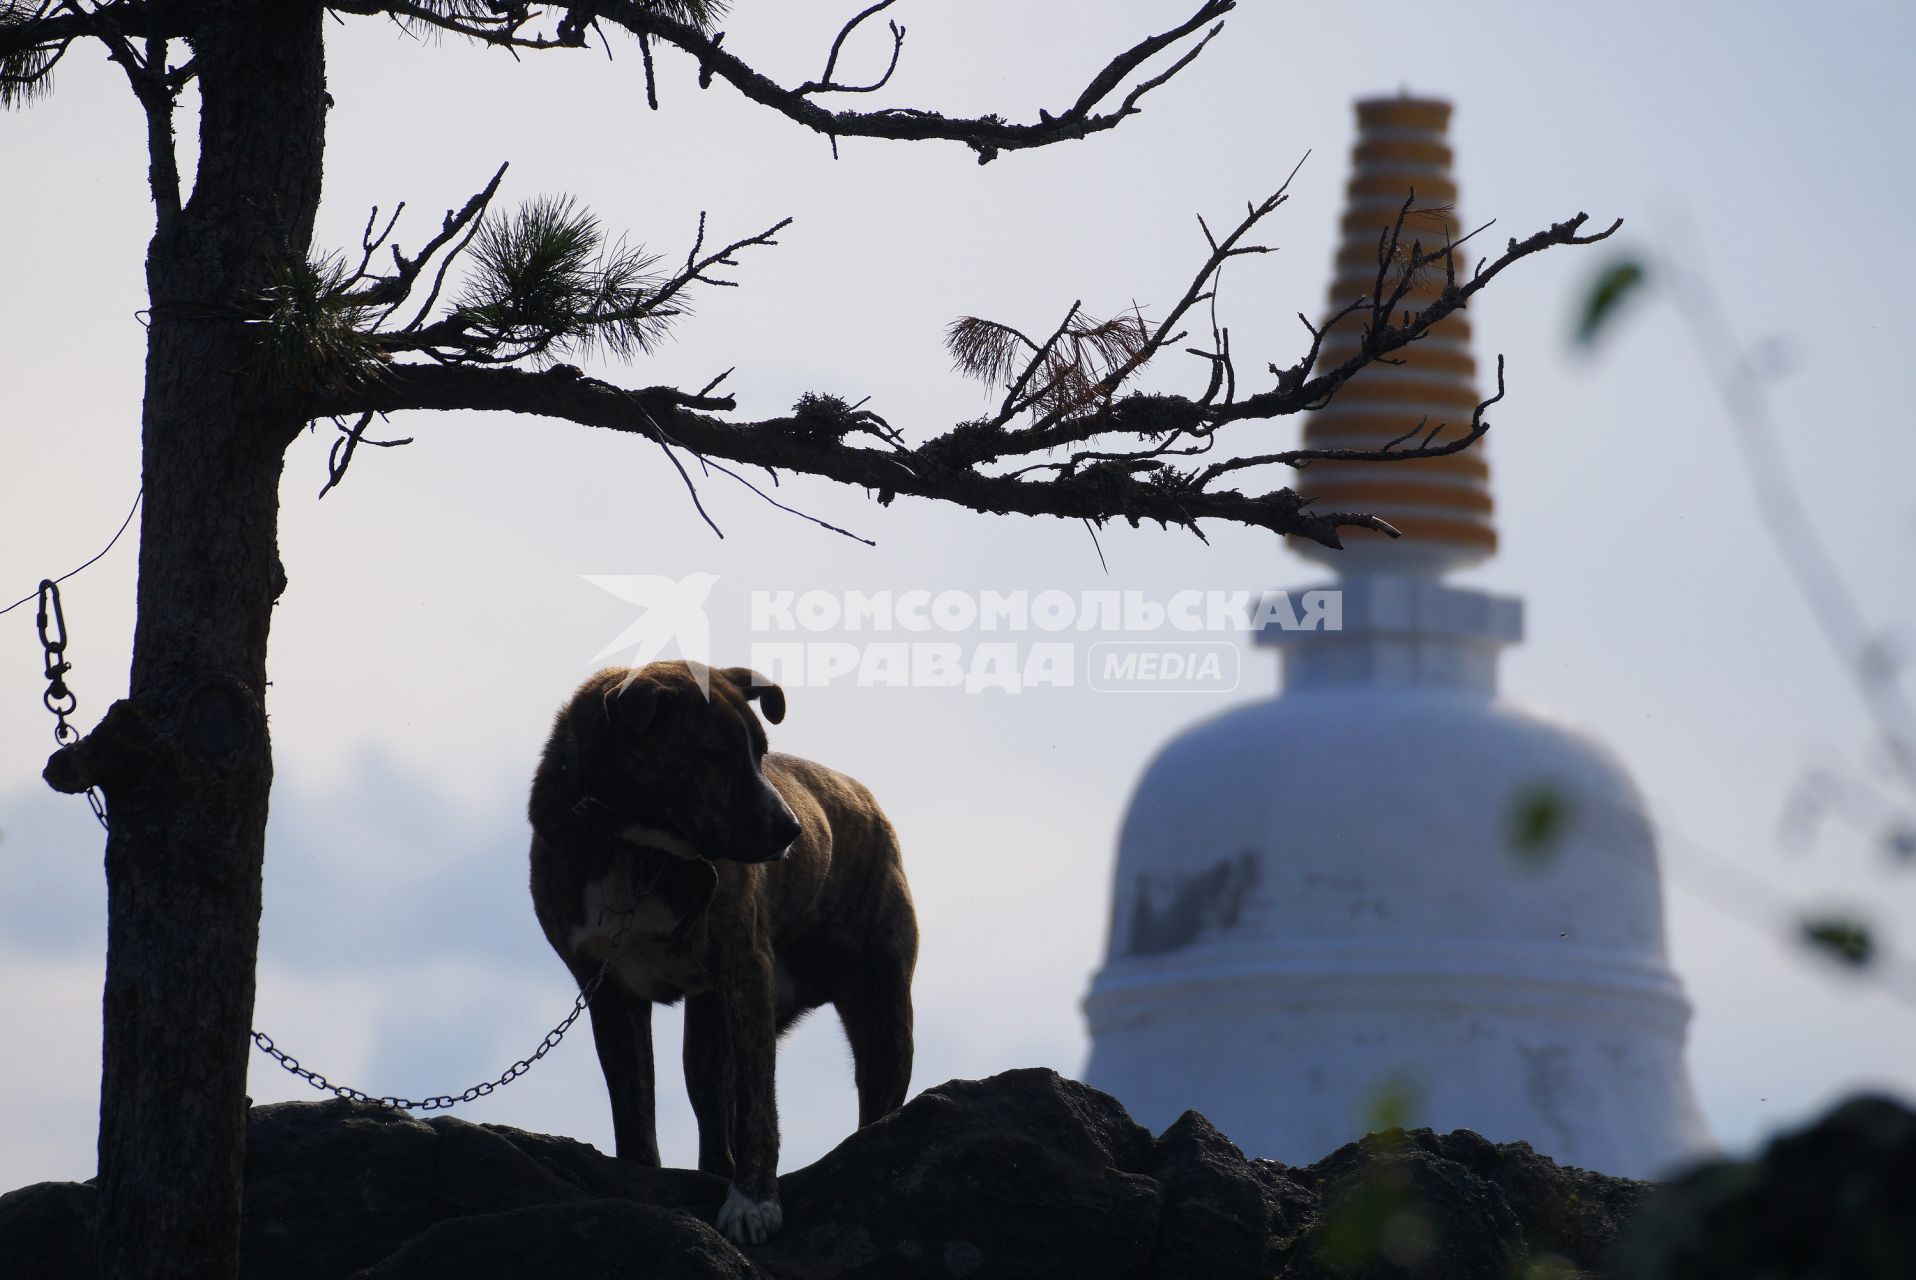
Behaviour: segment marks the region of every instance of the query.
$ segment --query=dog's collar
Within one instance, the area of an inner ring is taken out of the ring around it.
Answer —
[[[674,928],[671,939],[674,944],[682,944],[687,940],[694,925],[702,919],[710,905],[718,884],[718,874],[716,866],[708,860],[700,859],[698,864],[706,873],[698,898]]]
[[[703,918],[713,899],[719,880],[716,866],[708,860],[686,861],[661,850],[639,849],[633,851],[640,856],[639,884],[635,887],[629,909],[636,909],[639,902],[655,895],[668,866],[675,865],[701,868],[705,874],[693,900],[687,904],[667,940],[675,947],[685,946],[693,929]]]
[[[675,862],[701,866],[707,873],[696,901],[679,921],[670,938],[673,943],[683,943],[693,927],[709,906],[717,886],[718,878],[717,869],[709,859],[699,857],[695,864],[663,850],[651,848],[634,848],[641,860],[641,885],[634,895],[633,903],[654,895],[667,867]],[[619,839],[623,824],[616,811],[593,795],[583,791],[568,809],[575,820],[605,836]]]

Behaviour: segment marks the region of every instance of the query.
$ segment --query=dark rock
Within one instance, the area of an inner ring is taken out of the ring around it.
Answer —
[[[581,1143],[441,1117],[425,1120],[368,1105],[339,1101],[261,1105],[249,1113],[242,1267],[245,1275],[296,1280],[334,1280],[380,1261],[413,1237],[440,1221],[541,1205],[573,1203],[611,1196],[670,1207],[692,1207],[712,1217],[724,1193],[723,1180],[689,1171],[647,1170],[613,1159]]]
[[[1564,1165],[1536,1152],[1528,1143],[1494,1144],[1471,1130],[1459,1130],[1445,1136],[1421,1129],[1408,1135],[1410,1141],[1434,1156],[1457,1163],[1497,1188],[1516,1216],[1533,1259],[1541,1268],[1594,1270],[1603,1266],[1606,1254],[1627,1220],[1637,1212],[1649,1193],[1650,1184]]]
[[[940,1084],[781,1182],[786,1228],[767,1245],[739,1252],[711,1228],[725,1182],[693,1171],[642,1169],[570,1140],[444,1118],[426,1120],[342,1101],[257,1107],[249,1116],[243,1275],[268,1280],[423,1280],[427,1277],[627,1276],[659,1280],[964,1280],[1386,1280],[1533,1280],[1593,1273],[1620,1221],[1642,1195],[1641,1185],[1557,1166],[1522,1144],[1496,1146],[1469,1132],[1376,1134],[1305,1169],[1248,1159],[1201,1115],[1187,1113],[1155,1140],[1110,1097],[1046,1070]],[[0,1197],[0,1271],[46,1280],[90,1279],[94,1191],[87,1185],[43,1184]]]
[[[1523,1275],[1529,1257],[1521,1223],[1498,1187],[1416,1140],[1424,1136],[1395,1130],[1370,1135],[1303,1171],[1320,1193],[1319,1219],[1293,1250],[1283,1277],[1290,1280],[1504,1280]]]
[[[96,1271],[93,1244],[96,1192],[92,1183],[48,1183],[33,1184],[0,1196],[0,1275],[58,1280],[67,1277],[92,1279]]]
[[[1885,1098],[1865,1097],[1848,1100],[1816,1124],[1776,1140],[1754,1161],[1712,1161],[1654,1192],[1620,1248],[1618,1273],[1634,1280],[1823,1280],[1903,1280],[1916,1273],[1916,1112]]]
[[[763,1280],[763,1273],[741,1256],[714,1228],[681,1210],[664,1209],[617,1200],[589,1200],[580,1202],[542,1205],[443,1221],[422,1233],[380,1264],[355,1274],[354,1280],[525,1280],[532,1277],[563,1276],[571,1280]]]
[[[1162,1191],[1149,1174],[1156,1153],[1153,1139],[1112,1098],[1050,1071],[1022,1069],[979,1081],[953,1081],[922,1093],[898,1112],[855,1134],[818,1162],[781,1180],[786,1227],[772,1243],[748,1252],[764,1269],[782,1280],[909,1280],[914,1277],[1046,1278],[1104,1280],[1146,1275],[1162,1208]]]
[[[1148,1274],[1168,1280],[1262,1280],[1273,1273],[1270,1266],[1272,1213],[1257,1174],[1239,1150],[1199,1113],[1187,1111],[1159,1137],[1153,1174],[1163,1191],[1164,1208]]]
[[[1267,1159],[1257,1159],[1249,1162],[1265,1204],[1268,1254],[1274,1273],[1278,1272],[1309,1228],[1315,1224],[1319,1208],[1318,1192],[1298,1179],[1309,1175]]]

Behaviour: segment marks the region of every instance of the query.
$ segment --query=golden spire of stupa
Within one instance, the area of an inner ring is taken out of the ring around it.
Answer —
[[[1344,529],[1345,553],[1298,544],[1300,550],[1347,569],[1436,572],[1485,559],[1497,548],[1483,440],[1457,455],[1398,463],[1317,461],[1301,472],[1296,487],[1322,510],[1361,510],[1380,516],[1406,535],[1395,543],[1366,529]],[[1462,235],[1447,127],[1451,104],[1407,95],[1358,101],[1358,131],[1329,300],[1329,315],[1372,293],[1377,281],[1379,236],[1392,226],[1414,190],[1415,199],[1399,240],[1406,250],[1414,238],[1428,251]],[[1447,426],[1427,443],[1420,434],[1396,447],[1445,442],[1466,433],[1479,396],[1468,316],[1460,310],[1437,324],[1424,339],[1396,353],[1402,365],[1372,364],[1343,387],[1329,405],[1306,416],[1305,447],[1378,448],[1401,438],[1422,420]],[[1318,369],[1329,369],[1357,352],[1363,322],[1361,311],[1337,323],[1324,342]],[[1415,284],[1398,309],[1426,306],[1445,286],[1441,267]],[[1466,277],[1471,264],[1468,247],[1458,253],[1457,272]]]

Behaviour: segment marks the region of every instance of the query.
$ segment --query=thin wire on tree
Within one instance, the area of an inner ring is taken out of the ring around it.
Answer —
[[[56,585],[64,582],[90,567],[108,554],[130,525],[143,499],[143,485],[136,493],[134,501],[121,525],[103,549],[85,562],[65,574],[51,580]],[[39,587],[4,608],[0,608],[0,615],[10,612],[24,604],[36,600],[39,594]]]

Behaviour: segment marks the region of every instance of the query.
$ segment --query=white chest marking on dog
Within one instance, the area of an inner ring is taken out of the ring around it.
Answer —
[[[622,840],[639,847],[656,849],[685,860],[698,860],[701,856],[694,847],[682,838],[673,834],[634,823],[619,832]]]
[[[597,955],[618,935],[625,911],[633,911],[632,922],[627,932],[632,941],[668,936],[679,920],[659,898],[640,893],[631,874],[624,870],[590,882],[585,887],[581,925],[573,929],[569,941],[574,952],[589,946]]]
[[[761,1245],[782,1228],[782,1209],[776,1198],[761,1201],[745,1196],[734,1183],[729,1189],[717,1218],[717,1227],[736,1245]]]
[[[631,867],[621,867],[605,877],[587,883],[583,896],[581,922],[568,933],[567,949],[591,963],[603,959],[618,933],[626,910],[632,911],[631,925],[626,929],[613,970],[621,984],[644,998],[671,1000],[682,994],[705,989],[708,981],[695,953],[671,941],[683,921],[661,897],[640,892]]]

